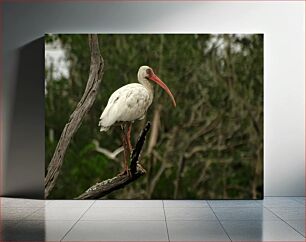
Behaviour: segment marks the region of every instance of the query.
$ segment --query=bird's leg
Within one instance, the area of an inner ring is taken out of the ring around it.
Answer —
[[[128,164],[130,157],[130,150],[127,137],[127,132],[126,125],[124,124],[121,125],[122,131],[122,141],[124,149],[124,169],[120,174],[120,175],[129,174],[129,169]]]
[[[131,176],[130,169],[129,171],[128,163],[130,159],[132,148],[130,140],[131,124],[131,122],[126,122],[125,125],[125,136],[126,140],[125,140],[127,148],[127,152],[126,153],[127,157],[125,165],[125,170],[129,176]]]
[[[131,128],[132,124],[133,123],[129,122],[127,124],[127,138],[129,149],[130,155],[132,151],[131,138]]]
[[[127,158],[127,145],[126,140],[125,129],[124,124],[121,124],[122,133],[121,135],[123,148],[124,148],[124,169],[120,174],[120,175],[124,175],[126,173],[126,169],[125,168],[126,168]]]

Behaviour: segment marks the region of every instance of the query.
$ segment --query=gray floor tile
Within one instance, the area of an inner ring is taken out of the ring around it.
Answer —
[[[203,200],[164,200],[163,203],[164,203],[164,207],[209,207],[207,201]]]
[[[222,228],[218,221],[167,221],[168,230],[169,234],[170,241],[230,241],[228,237]]]
[[[232,208],[228,207],[228,208],[221,207],[219,208],[213,208],[214,211],[217,217],[221,220],[278,220],[280,219],[271,212],[264,208],[259,207],[247,208],[237,208],[239,207]]]
[[[261,207],[261,205],[258,201],[252,200],[208,200],[209,205],[214,208],[221,207],[240,207],[238,208],[247,207]]]
[[[263,201],[262,202],[263,206],[269,207],[303,207],[303,203],[301,203],[297,201],[292,197],[265,197]]]
[[[305,206],[305,197],[292,197],[293,199]]]
[[[8,240],[17,241],[44,241],[45,239],[45,226],[44,221],[40,221],[40,224],[35,224],[35,225],[27,223],[24,223],[24,221],[22,221],[15,226],[10,229],[9,233],[5,233],[5,240],[10,241]]]
[[[84,215],[81,219],[82,220],[108,220],[106,221],[113,220],[165,220],[163,208],[162,207],[158,208],[132,208],[134,207],[126,208],[121,207],[101,208],[97,208],[91,207]]]
[[[2,239],[27,240],[47,240],[58,241],[80,217],[81,219],[67,236],[67,240],[126,240],[141,241],[145,240],[168,241],[163,207],[164,205],[170,237],[171,241],[220,240],[227,240],[226,236],[216,217],[206,201],[202,200],[165,200],[163,205],[162,200],[99,200],[95,201],[53,200],[49,201],[25,199],[1,198],[1,213],[2,225],[0,229],[2,235]],[[209,201],[210,205],[227,230],[234,240],[281,240],[285,241],[304,240],[300,233],[305,236],[304,222],[305,218],[305,197],[268,197],[263,201],[230,200],[224,201]],[[91,231],[93,225],[94,231],[89,235],[86,230]],[[82,237],[81,231],[89,236]],[[143,232],[138,228],[142,226]],[[287,224],[279,219],[285,220]]]
[[[76,221],[69,220],[68,222],[67,220],[63,221],[58,220],[54,221],[50,220],[48,222],[48,220],[44,222],[46,223],[45,224],[46,240],[49,241],[58,240],[62,239],[65,234],[69,231],[75,222]]]
[[[47,208],[42,208],[37,211],[24,219],[31,220],[76,220],[80,218],[83,215],[87,208],[77,207],[70,208],[56,207],[49,208],[45,207]]]
[[[69,230],[73,225],[76,222],[71,220],[67,221],[58,221],[60,220],[53,221],[51,220],[47,221],[49,220],[45,221],[45,226],[46,240],[49,241],[59,240],[63,238],[63,237]]]
[[[37,208],[44,207],[46,203],[44,200],[27,199],[11,198],[0,198],[1,200],[1,207],[13,208],[23,208],[32,207]]]
[[[88,208],[96,201],[94,200],[50,200],[50,204],[49,202],[46,206],[48,208],[55,208],[59,207],[66,208],[73,208],[75,207]]]
[[[305,221],[304,219],[302,220],[288,220],[284,221],[286,222],[295,229],[299,232],[305,236]]]
[[[166,226],[165,221],[79,221],[73,228],[65,237],[62,241],[168,241]]]
[[[73,221],[54,221],[34,220],[25,220],[19,223],[15,227],[11,229],[11,232],[6,234],[6,240],[17,240],[22,241],[26,240],[49,241],[59,241],[65,235],[75,222]]]
[[[12,227],[16,226],[20,221],[18,220],[2,220],[0,223],[0,232],[1,232],[0,234],[3,233]]]
[[[174,220],[212,220],[217,221],[217,219],[213,212],[210,208],[182,208],[178,207],[176,208],[165,208],[165,212],[167,221]]]
[[[232,240],[235,241],[294,241],[304,241],[305,238],[289,226],[283,221],[221,221],[222,224]]]
[[[5,241],[9,240],[9,236],[14,233],[16,227],[19,222],[20,224],[20,221],[16,220],[4,220],[0,222],[0,241]]]
[[[0,219],[3,220],[19,220],[23,219],[28,216],[35,212],[36,211],[40,209],[40,208],[31,207],[23,208],[7,207],[3,207],[5,208],[1,208],[1,215]]]
[[[134,208],[141,207],[163,207],[162,200],[96,200],[92,207],[94,208],[113,207],[130,207]]]
[[[276,214],[276,215],[285,220],[301,220],[305,219],[305,207],[273,207],[268,209],[270,209],[270,210]]]

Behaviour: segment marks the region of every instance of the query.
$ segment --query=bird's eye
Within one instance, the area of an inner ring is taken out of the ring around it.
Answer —
[[[146,69],[146,72],[149,76],[152,75],[153,72],[152,69],[148,68],[150,69]]]

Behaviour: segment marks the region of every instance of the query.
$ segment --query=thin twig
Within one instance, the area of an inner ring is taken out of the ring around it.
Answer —
[[[118,161],[117,156],[124,150],[123,146],[122,146],[118,148],[113,151],[111,151],[105,148],[101,147],[100,146],[98,141],[97,140],[93,140],[92,142],[95,146],[95,151],[96,151],[104,155],[108,158],[112,160]]]

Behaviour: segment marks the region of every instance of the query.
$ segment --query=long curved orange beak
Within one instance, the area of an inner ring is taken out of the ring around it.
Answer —
[[[172,100],[174,107],[176,107],[176,102],[173,95],[170,90],[165,83],[161,81],[159,77],[153,73],[149,78],[149,79],[153,81],[163,88],[168,94]]]

